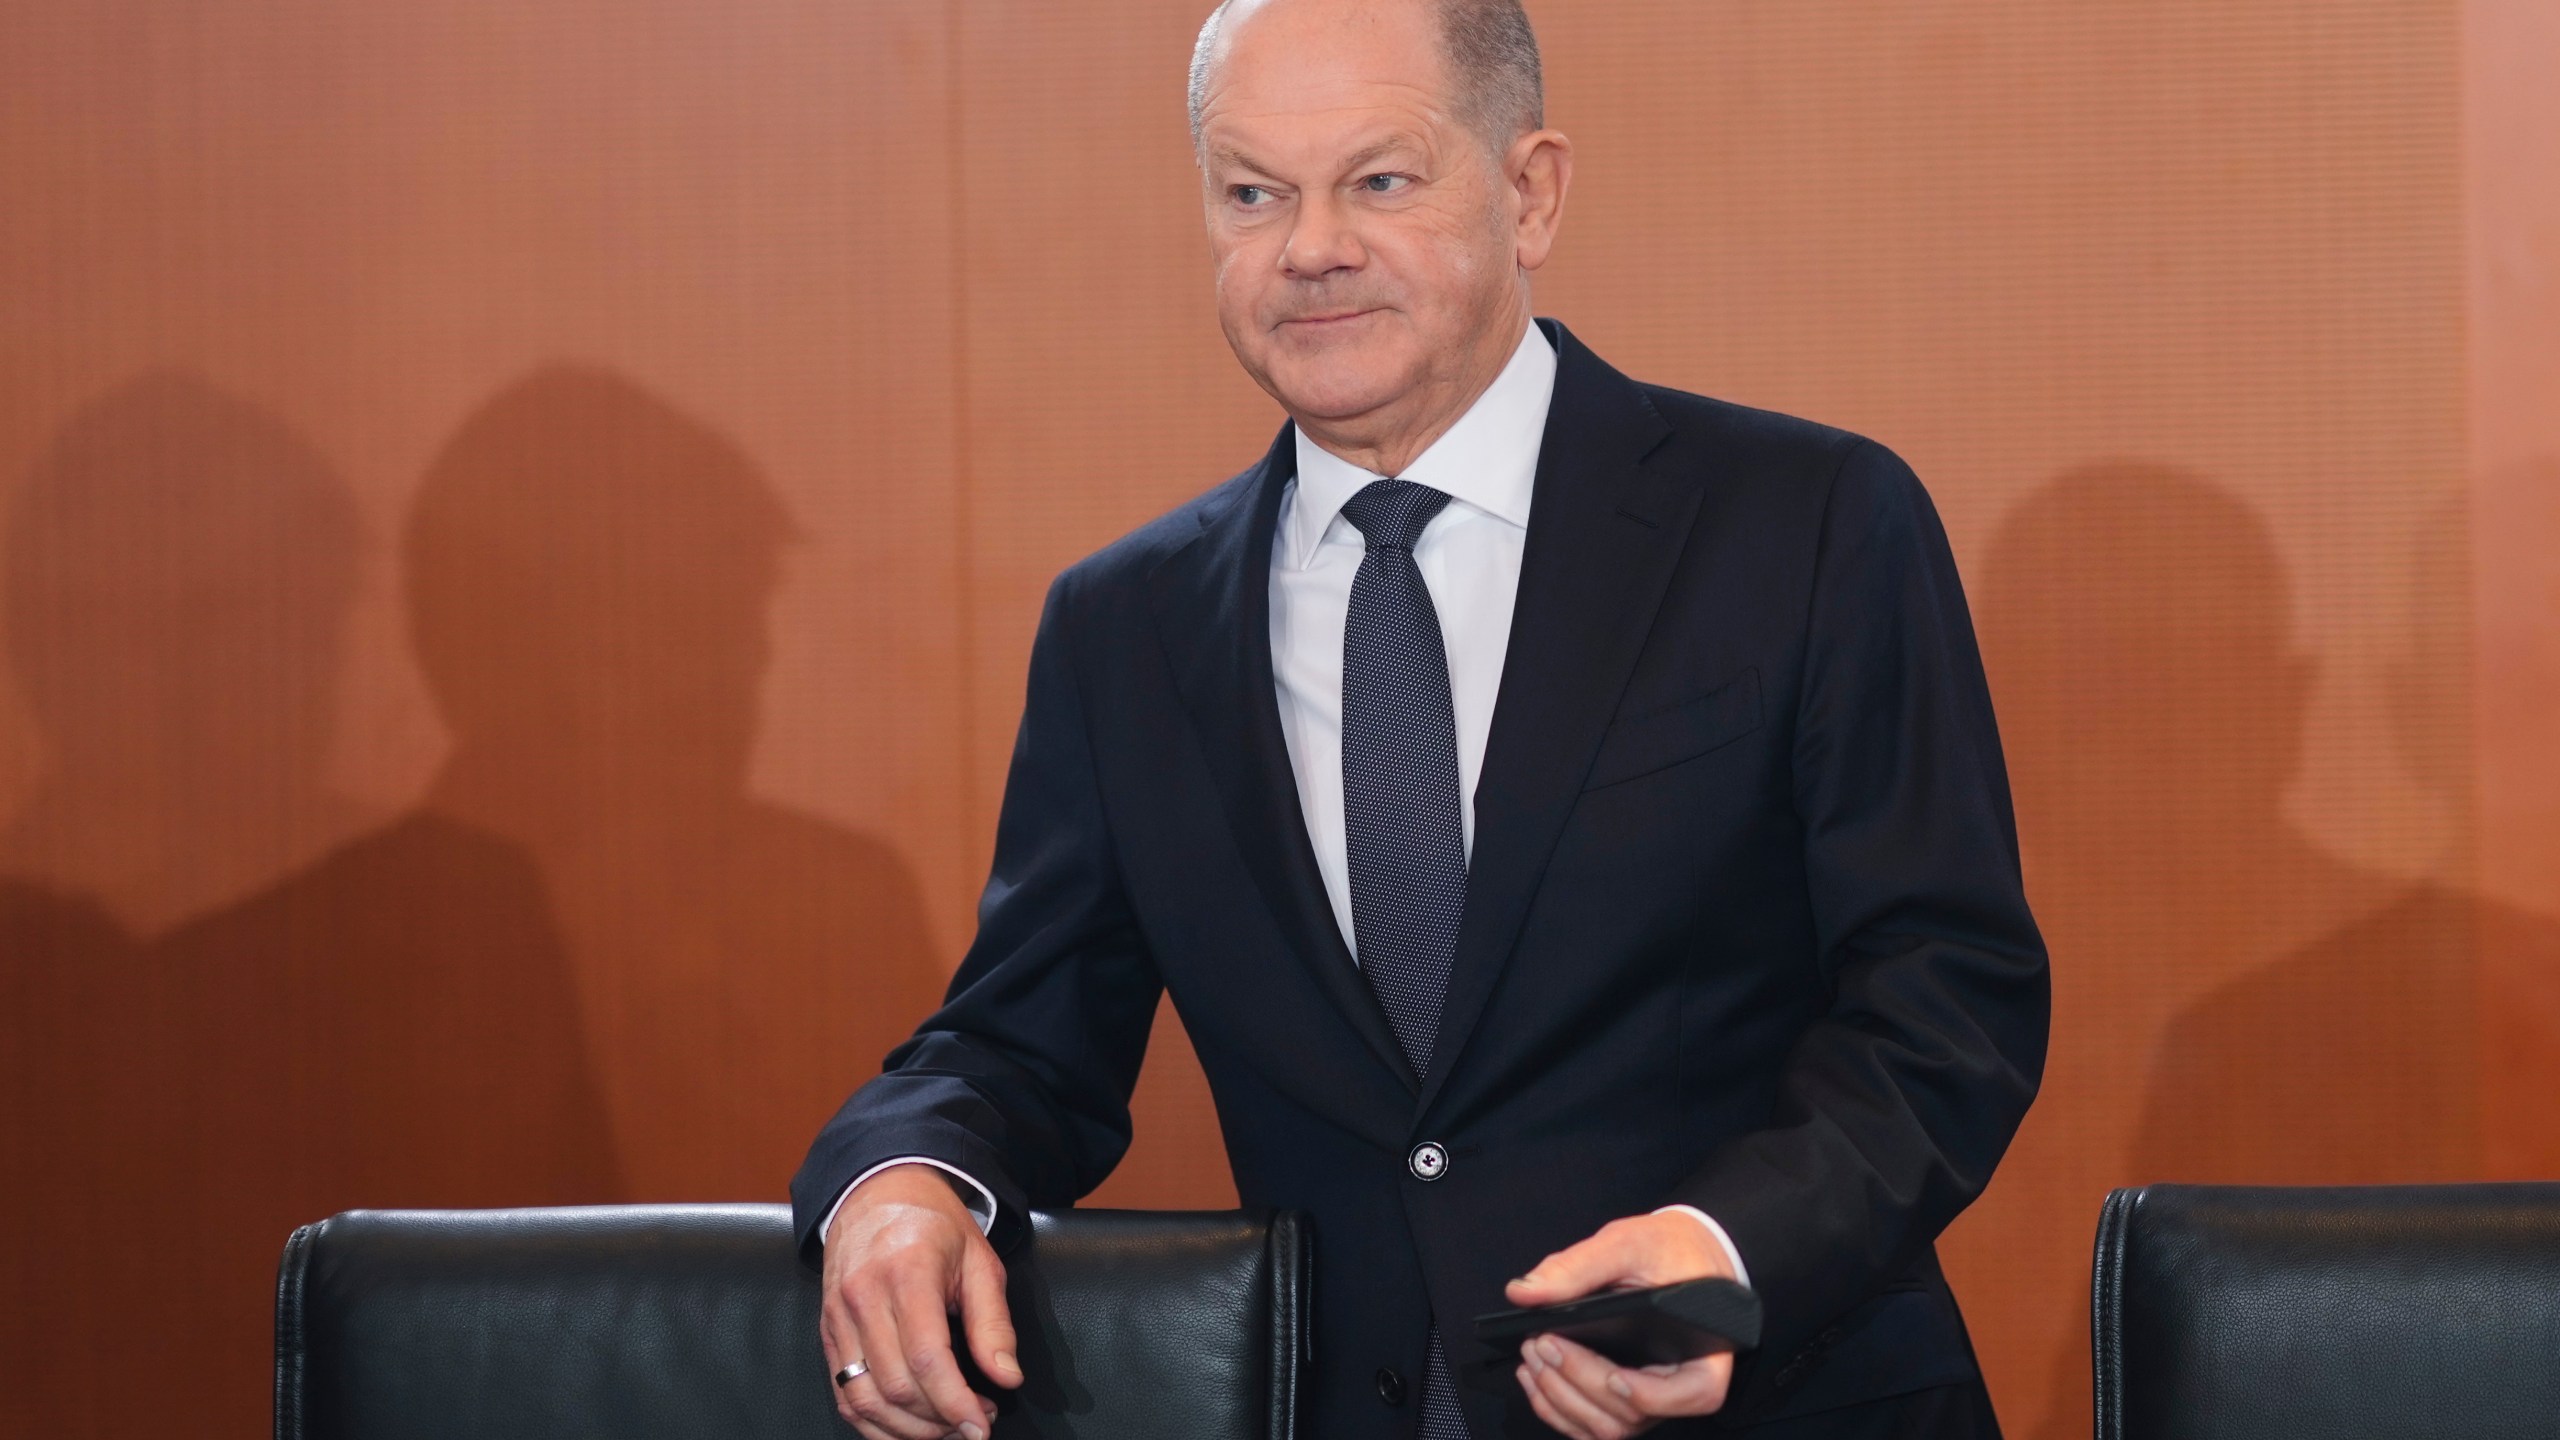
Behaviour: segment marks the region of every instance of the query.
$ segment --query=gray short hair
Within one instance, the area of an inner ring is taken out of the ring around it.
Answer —
[[[1519,0],[1433,0],[1439,18],[1444,55],[1454,84],[1458,117],[1498,147],[1544,124],[1542,67],[1536,37]],[[1205,20],[1193,52],[1188,73],[1188,109],[1191,135],[1197,148],[1211,65],[1226,15],[1236,0],[1222,0]]]

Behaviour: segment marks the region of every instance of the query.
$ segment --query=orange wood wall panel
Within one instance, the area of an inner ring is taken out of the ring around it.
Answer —
[[[88,1436],[165,1429],[174,1392],[206,1434],[263,1427],[266,1277],[286,1226],[350,1205],[777,1197],[811,1128],[931,1001],[969,936],[1040,596],[1059,567],[1254,459],[1279,419],[1216,334],[1181,79],[1204,0],[528,3],[122,2],[0,10],[0,1174],[15,1245],[0,1262],[0,1429]],[[1538,301],[1633,374],[1863,429],[1912,458],[1945,511],[1973,596],[2014,768],[2032,893],[2055,948],[2056,1047],[2045,1093],[2001,1176],[1944,1247],[2010,1431],[2086,1431],[2086,1255],[2104,1188],[2153,1178],[2343,1180],[2545,1174],[2560,1163],[2560,780],[2548,741],[2560,693],[2560,213],[2553,209],[2552,10],[2531,0],[1818,3],[1542,3],[1551,116],[1580,146],[1570,217]],[[1167,1014],[1139,1092],[1139,1139],[1099,1203],[1224,1205],[1233,1198],[1189,1040]],[[139,1316],[192,1335],[153,1388],[127,1382]]]

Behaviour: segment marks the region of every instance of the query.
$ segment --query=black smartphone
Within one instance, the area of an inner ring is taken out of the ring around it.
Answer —
[[[1551,1333],[1570,1338],[1622,1366],[1678,1363],[1723,1351],[1747,1351],[1758,1345],[1762,1321],[1761,1305],[1755,1291],[1726,1278],[1704,1278],[1657,1287],[1602,1292],[1551,1306],[1496,1311],[1475,1317],[1475,1336],[1501,1353],[1513,1354],[1532,1336]]]

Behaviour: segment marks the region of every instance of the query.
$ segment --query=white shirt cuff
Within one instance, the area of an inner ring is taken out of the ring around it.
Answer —
[[[1738,1249],[1722,1226],[1710,1216],[1696,1207],[1684,1204],[1676,1204],[1658,1208],[1654,1213],[1678,1212],[1691,1216],[1704,1225],[1723,1250],[1733,1270],[1735,1279],[1747,1288],[1750,1284],[1748,1272]]]
[[[887,1160],[864,1171],[844,1187],[819,1225],[817,1233],[822,1245],[826,1241],[834,1219],[852,1190],[868,1179],[886,1169],[903,1164],[922,1164],[936,1168],[964,1182],[973,1194],[964,1193],[962,1198],[975,1219],[983,1235],[989,1233],[996,1217],[997,1203],[990,1190],[973,1176],[944,1162],[923,1156],[905,1156]]]

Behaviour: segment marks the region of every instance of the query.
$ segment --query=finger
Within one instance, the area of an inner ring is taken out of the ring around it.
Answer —
[[[1567,1417],[1548,1399],[1535,1372],[1524,1363],[1517,1370],[1517,1377],[1539,1419],[1553,1429],[1575,1440],[1596,1440]]]
[[[1550,1405],[1573,1424],[1575,1429],[1592,1440],[1619,1440],[1630,1432],[1630,1427],[1601,1409],[1555,1366],[1533,1367],[1533,1380]]]
[[[995,1383],[1009,1388],[1020,1385],[1024,1379],[1017,1357],[1017,1336],[1009,1316],[1005,1290],[1005,1270],[990,1246],[976,1245],[964,1254],[961,1278],[962,1319],[970,1348],[981,1370]]]
[[[893,1285],[901,1283],[874,1276],[854,1289],[848,1306],[856,1326],[854,1349],[868,1365],[868,1373],[846,1387],[858,1413],[903,1437],[919,1440],[942,1435],[951,1428],[925,1399],[903,1360],[910,1343],[902,1335]]]
[[[1544,1258],[1525,1275],[1511,1282],[1506,1291],[1513,1304],[1525,1306],[1552,1304],[1579,1297],[1632,1275],[1640,1260],[1626,1231],[1615,1222],[1586,1239]]]
[[[893,1403],[883,1395],[867,1373],[838,1388],[846,1406],[853,1411],[855,1427],[872,1440],[941,1440],[952,1432],[950,1427],[937,1420],[922,1418]]]
[[[867,1440],[938,1440],[944,1431],[896,1410],[880,1395],[868,1373],[841,1384],[833,1383],[833,1375],[863,1356],[850,1304],[840,1291],[821,1307],[821,1334],[828,1353],[831,1386],[840,1417]]]
[[[848,1422],[856,1432],[866,1440],[902,1440],[898,1436],[865,1420],[857,1418]]]
[[[953,1352],[946,1291],[924,1286],[901,1287],[892,1297],[899,1331],[904,1343],[901,1356],[908,1379],[920,1393],[920,1404],[909,1404],[908,1409],[941,1421],[947,1429],[960,1431],[965,1440],[984,1440],[988,1423],[987,1403],[968,1386]],[[897,1396],[884,1382],[884,1393]]]
[[[859,1378],[845,1384],[835,1384],[833,1377],[862,1356],[850,1310],[840,1295],[831,1295],[821,1308],[820,1323],[822,1345],[825,1350],[830,1379],[830,1390],[840,1419],[870,1440],[910,1440],[864,1416],[855,1403],[857,1394],[871,1394],[876,1409],[880,1405],[875,1392],[866,1390],[867,1382]]]
[[[851,1349],[841,1337],[844,1333],[839,1322],[840,1303],[831,1295],[821,1303],[819,1320],[821,1344],[831,1379],[830,1394],[840,1419],[858,1430],[862,1430],[863,1424],[854,1411],[842,1385],[833,1383],[832,1377],[853,1359]]]
[[[1668,1375],[1654,1374],[1649,1369],[1628,1371],[1623,1376],[1631,1402],[1644,1414],[1659,1416],[1681,1416],[1711,1414],[1721,1409],[1729,1392],[1734,1359],[1730,1353],[1702,1357],[1672,1369]]]
[[[1633,1402],[1626,1387],[1612,1384],[1621,1368],[1580,1344],[1559,1335],[1538,1336],[1530,1342],[1548,1366],[1558,1371],[1591,1406],[1623,1425],[1636,1426],[1650,1417]]]
[[[865,1440],[907,1440],[907,1438],[857,1415],[852,1415],[846,1422]],[[849,1403],[845,1413],[850,1414]]]

